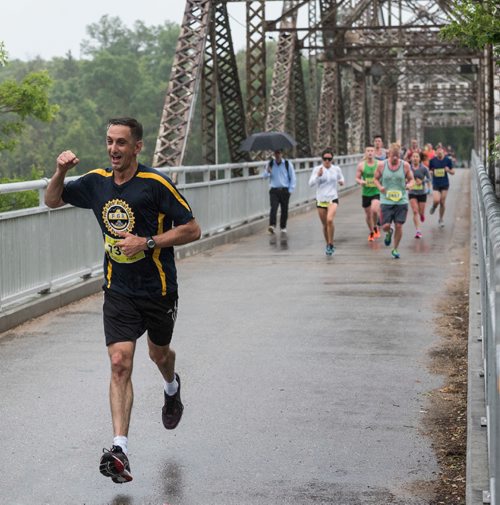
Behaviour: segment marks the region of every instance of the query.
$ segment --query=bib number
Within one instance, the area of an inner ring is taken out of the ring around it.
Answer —
[[[388,190],[386,193],[386,197],[390,200],[396,202],[400,201],[402,198],[402,192],[399,190]]]
[[[436,168],[438,169],[434,169],[434,176],[437,177],[444,177],[445,175],[445,169],[443,168]]]
[[[413,190],[423,190],[423,184],[416,184],[413,186]]]
[[[366,182],[365,187],[368,188],[372,188],[376,187],[375,183],[374,182],[374,178],[372,177],[370,178],[366,178],[365,180]]]
[[[120,249],[116,244],[122,239],[116,239],[107,235],[105,235],[104,247],[106,252],[112,260],[118,263],[134,263],[141,260],[146,257],[144,251],[141,251],[130,257],[127,257]]]

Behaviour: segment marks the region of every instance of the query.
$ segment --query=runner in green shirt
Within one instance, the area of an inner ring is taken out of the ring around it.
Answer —
[[[374,179],[375,171],[382,162],[375,159],[375,150],[374,146],[370,145],[365,148],[365,158],[358,164],[355,178],[356,182],[362,186],[362,206],[365,212],[365,217],[369,232],[368,241],[371,242],[380,237],[380,231],[377,225],[380,209],[380,192],[375,184]]]

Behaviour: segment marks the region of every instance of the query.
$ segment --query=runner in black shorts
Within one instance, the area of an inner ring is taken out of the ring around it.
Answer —
[[[430,191],[430,175],[428,169],[421,161],[420,153],[414,150],[410,160],[410,165],[415,181],[413,188],[408,192],[410,205],[413,212],[413,220],[415,227],[415,238],[419,240],[422,236],[419,225],[425,221],[425,208],[427,199],[427,195]]]
[[[371,207],[373,200],[380,201],[380,194],[376,194],[378,195],[374,195],[368,196],[362,195],[362,208],[366,209],[367,208]]]
[[[430,210],[430,214],[433,214],[439,206],[439,220],[438,222],[440,227],[444,227],[444,219],[446,199],[449,188],[449,179],[448,175],[454,175],[455,173],[452,160],[447,155],[446,157],[442,145],[438,145],[436,152],[436,156],[429,161],[429,170],[432,176],[433,196],[433,204]]]
[[[149,356],[156,364],[164,380],[162,419],[165,428],[172,429],[179,423],[183,410],[180,394],[180,377],[175,371],[175,352],[169,347],[177,314],[177,281],[173,247],[197,240],[201,233],[190,207],[169,178],[158,171],[138,163],[137,157],[143,147],[141,123],[132,118],[118,118],[109,120],[106,139],[111,168],[93,170],[76,180],[64,184],[66,173],[80,161],[72,151],[64,151],[57,157],[56,171],[47,188],[45,202],[52,209],[69,203],[78,207],[92,209],[102,230],[104,253],[104,328],[111,368],[110,401],[114,438],[111,450],[104,450],[99,467],[102,474],[119,484],[132,480],[128,458],[128,433],[133,400],[133,391],[131,378],[136,341],[146,331],[148,335]]]
[[[166,346],[170,345],[177,313],[178,296],[175,292],[160,298],[134,298],[125,296],[112,290],[106,290],[103,308],[104,318],[104,328],[107,346],[117,342],[133,342],[147,331],[148,337],[155,346]]]
[[[375,148],[370,145],[365,148],[365,157],[357,166],[355,178],[356,182],[362,186],[362,204],[365,214],[365,220],[369,229],[368,241],[372,242],[380,237],[380,231],[378,226],[378,222],[380,213],[380,192],[375,184],[374,179],[375,172],[381,162],[375,159]]]

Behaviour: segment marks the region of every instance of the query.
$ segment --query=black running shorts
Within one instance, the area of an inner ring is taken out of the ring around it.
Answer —
[[[110,290],[104,290],[103,316],[105,337],[107,346],[113,343],[127,341],[136,341],[146,330],[152,342],[160,347],[170,344],[176,319],[178,298],[177,293],[162,297],[145,299],[141,298],[132,298]]]
[[[378,194],[374,195],[368,196],[365,195],[362,195],[362,206],[363,208],[367,208],[371,206],[371,202],[374,200],[380,200],[380,195]]]
[[[427,195],[425,194],[413,194],[409,193],[409,199],[415,199],[420,203],[425,203],[427,200]]]
[[[445,186],[437,186],[433,185],[433,191],[439,191],[437,192],[448,191],[449,189],[449,185]]]

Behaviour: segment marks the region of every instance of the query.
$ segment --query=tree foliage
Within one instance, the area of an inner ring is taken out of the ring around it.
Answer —
[[[152,163],[167,87],[180,29],[178,25],[171,22],[150,26],[138,21],[128,28],[118,17],[102,16],[99,21],[88,26],[86,39],[81,44],[82,59],[77,59],[69,52],[64,56],[46,61],[39,58],[26,62],[15,60],[0,69],[0,85],[10,80],[22,81],[31,73],[45,72],[53,82],[49,92],[50,103],[58,103],[59,111],[53,122],[45,124],[31,117],[27,118],[24,131],[14,134],[19,143],[10,151],[0,151],[0,176],[27,178],[33,167],[48,177],[52,175],[57,154],[63,150],[72,149],[81,160],[73,173],[80,174],[108,163],[105,148],[105,129],[109,118],[120,116],[134,116],[144,124],[144,147],[139,160],[147,165]],[[202,164],[201,139],[201,110],[196,107],[184,162],[189,165]],[[230,162],[222,112],[219,104],[217,128],[219,163]],[[238,53],[237,57],[242,89],[245,94],[245,67],[243,53]],[[271,60],[274,56],[274,46],[267,55]]]
[[[475,0],[456,0],[452,2],[451,13],[453,17],[452,22],[441,30],[442,37],[449,40],[457,39],[462,45],[476,49],[484,49],[486,45],[491,44],[496,48],[496,54],[500,57],[500,6],[497,0],[486,0],[479,2]]]
[[[17,136],[22,132],[26,125],[25,121],[27,117],[32,117],[44,122],[49,122],[53,120],[58,109],[58,107],[49,103],[48,91],[52,81],[46,72],[42,72],[30,73],[25,76],[20,83],[14,80],[6,80],[0,84],[0,151],[7,149],[12,149],[17,143]]]
[[[482,1],[470,0],[455,0],[452,4],[452,9],[453,21],[441,30],[442,37],[449,40],[457,40],[463,45],[474,49],[483,50],[486,46],[491,45],[495,57],[500,60],[500,5],[497,0],[486,0]],[[490,146],[490,159],[496,161],[500,161],[500,135],[498,132]]]
[[[147,26],[138,20],[131,28],[126,27],[119,18],[103,16],[99,21],[86,27],[88,38],[81,43],[83,59],[75,59],[70,52],[63,58],[54,58],[48,61],[38,59],[27,62],[14,60],[0,70],[0,85],[11,80],[23,80],[31,73],[44,72],[53,82],[50,92],[50,102],[59,104],[59,113],[51,124],[42,124],[29,117],[23,132],[14,132],[19,144],[11,151],[0,151],[0,175],[25,177],[34,166],[48,176],[52,174],[56,156],[61,150],[70,149],[76,152],[81,160],[76,173],[82,173],[90,169],[103,166],[107,159],[105,151],[105,128],[109,118],[119,116],[135,116],[143,123],[145,147],[141,156],[141,161],[150,165],[155,146],[165,94],[179,32],[179,26],[169,22],[155,26]]]

